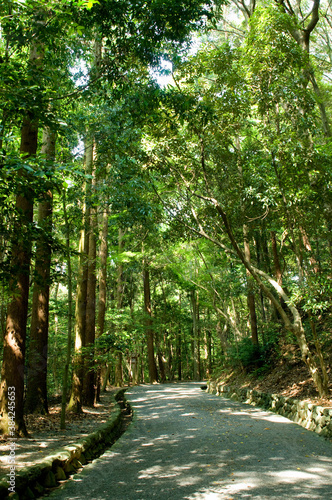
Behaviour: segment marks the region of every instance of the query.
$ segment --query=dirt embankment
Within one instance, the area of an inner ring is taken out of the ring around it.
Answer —
[[[301,360],[294,356],[293,359],[281,358],[275,366],[271,367],[271,369],[260,375],[239,370],[238,371],[226,370],[218,375],[218,380],[223,380],[228,384],[243,388],[248,388],[257,390],[266,393],[275,393],[283,396],[306,401],[314,403],[315,405],[332,407],[332,371],[330,367],[332,366],[332,354],[328,363],[328,370],[330,394],[329,398],[319,398],[312,379],[309,374],[307,368]]]

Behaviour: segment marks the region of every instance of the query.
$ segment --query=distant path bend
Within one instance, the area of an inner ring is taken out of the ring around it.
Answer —
[[[138,386],[128,390],[125,395],[134,409],[135,417],[129,429],[110,450],[87,466],[84,470],[50,495],[51,499],[122,500],[186,500],[287,499],[332,499],[332,444],[324,439],[281,416],[247,405],[205,393],[200,389],[201,383],[192,383]]]

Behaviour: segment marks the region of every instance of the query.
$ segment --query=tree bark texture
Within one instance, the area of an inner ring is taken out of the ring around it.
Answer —
[[[193,344],[193,380],[199,380],[199,358],[198,351],[199,347],[198,338],[199,331],[198,328],[198,315],[197,298],[196,291],[192,290],[190,295],[192,310],[192,322],[193,340],[192,338]]]
[[[156,363],[154,353],[154,333],[153,328],[151,304],[150,283],[150,277],[146,262],[143,265],[143,277],[144,299],[144,311],[146,315],[145,324],[146,333],[147,339],[148,361],[149,377],[150,383],[157,382],[158,379]]]
[[[107,264],[108,244],[107,240],[108,232],[108,208],[106,205],[101,218],[100,240],[99,255],[100,262],[99,281],[98,317],[97,320],[97,337],[103,336],[104,331],[106,307],[107,291]],[[97,371],[96,390],[96,401],[100,401],[101,381],[101,367],[98,367]]]
[[[0,397],[0,414],[1,418],[0,433],[9,434],[8,389],[13,387],[15,391],[15,434],[20,435],[26,435],[27,433],[23,415],[24,411],[24,377],[26,342],[26,333],[28,309],[30,260],[31,256],[31,241],[30,230],[33,219],[33,206],[34,194],[29,185],[29,180],[24,170],[20,173],[24,181],[24,188],[16,196],[16,208],[17,216],[14,226],[12,244],[11,271],[12,279],[10,285],[12,297],[8,305],[1,376]],[[33,114],[29,111],[23,119],[21,134],[20,152],[25,160],[35,155],[37,150],[38,132],[38,123]],[[37,44],[33,44],[30,53],[30,66],[37,70],[43,58],[37,48]]]
[[[81,230],[79,245],[79,267],[77,283],[77,289],[75,313],[75,348],[73,372],[73,376],[70,400],[68,406],[68,410],[77,413],[82,413],[83,365],[82,349],[85,344],[86,314],[87,288],[88,263],[89,241],[87,235],[87,221],[89,217],[89,208],[83,207],[83,226]]]
[[[50,189],[44,194],[44,200],[39,203],[38,212],[38,225],[43,229],[36,247],[34,281],[32,311],[31,315],[30,338],[28,358],[28,369],[26,403],[25,402],[27,412],[44,414],[48,414],[47,387],[47,365],[48,343],[49,309],[50,269],[51,265],[52,241],[52,193]],[[43,134],[43,143],[41,152],[45,155],[48,161],[53,162],[55,157],[55,133],[48,129],[44,129]]]
[[[71,347],[72,325],[72,271],[71,267],[70,244],[70,228],[68,220],[66,204],[66,195],[64,190],[63,197],[63,204],[64,216],[66,232],[66,249],[67,271],[68,300],[68,308],[69,310],[67,328],[67,348],[66,359],[63,378],[62,391],[61,416],[60,428],[65,430],[66,426],[65,418],[66,416],[66,407],[68,387],[68,382],[69,368],[71,356]]]
[[[89,215],[88,238],[89,242],[88,257],[87,282],[86,317],[85,332],[85,342],[84,346],[86,350],[84,357],[83,401],[84,404],[90,407],[94,405],[95,397],[95,377],[94,348],[96,320],[96,233],[97,225],[96,210],[92,199]],[[89,140],[86,150],[86,160],[87,172],[92,176],[89,188],[89,193],[93,199],[96,184],[94,161],[94,142]]]

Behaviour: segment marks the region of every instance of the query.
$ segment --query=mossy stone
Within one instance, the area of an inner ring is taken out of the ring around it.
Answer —
[[[27,487],[24,492],[22,496],[21,495],[20,500],[32,500],[36,498],[36,497],[32,490],[28,487]]]
[[[76,470],[73,466],[71,462],[67,462],[64,467],[64,471],[66,475],[69,475],[75,472],[76,472]]]
[[[57,465],[55,473],[55,477],[57,481],[64,480],[66,479],[66,475],[62,467],[58,466]]]
[[[47,488],[51,488],[57,486],[57,484],[55,476],[53,472],[51,471],[47,472],[47,473],[43,482],[44,487]]]
[[[36,482],[32,487],[32,489],[35,495],[38,496],[42,495],[45,491],[45,488],[38,482]]]
[[[82,467],[82,465],[80,461],[76,458],[74,458],[71,462],[72,466],[76,469],[78,469]]]

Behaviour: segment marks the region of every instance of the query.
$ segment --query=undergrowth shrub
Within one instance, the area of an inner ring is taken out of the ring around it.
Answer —
[[[255,374],[260,375],[264,373],[270,369],[272,364],[280,357],[280,351],[278,343],[279,341],[279,333],[274,330],[265,331],[264,344],[256,345],[253,344],[251,338],[247,337],[232,345],[228,350],[228,363],[231,367],[236,369],[240,368],[245,370],[247,372],[255,372]]]

